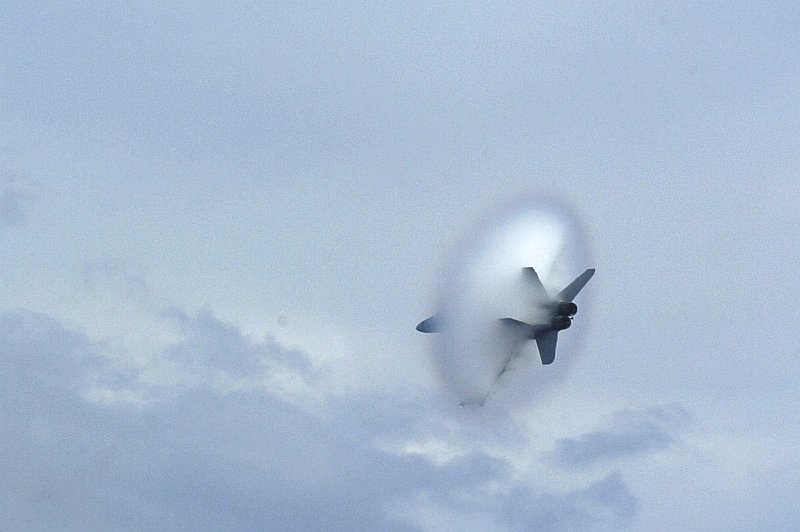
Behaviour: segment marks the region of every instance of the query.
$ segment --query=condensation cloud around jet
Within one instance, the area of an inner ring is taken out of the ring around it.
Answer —
[[[537,319],[533,291],[522,275],[522,267],[533,266],[550,294],[555,295],[580,273],[593,265],[588,262],[588,244],[576,216],[560,202],[550,198],[529,198],[501,209],[469,235],[454,253],[445,269],[437,302],[439,334],[432,335],[434,364],[442,381],[462,404],[482,404],[486,401],[519,404],[530,400],[562,376],[576,355],[579,339],[587,322],[589,289],[575,298],[580,311],[574,321],[574,325],[559,336],[556,361],[548,366],[541,365],[535,342],[526,342],[507,363],[515,341],[499,322],[499,318],[508,317],[530,322]]]

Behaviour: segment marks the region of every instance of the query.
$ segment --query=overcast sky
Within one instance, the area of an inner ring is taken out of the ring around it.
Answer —
[[[50,5],[5,1],[0,11],[0,504],[2,530],[598,530],[795,530],[800,519],[800,341],[797,319],[800,247],[800,11],[795,2],[695,2],[411,3],[54,2]],[[529,405],[461,409],[442,391],[428,358],[430,339],[413,328],[433,312],[444,264],[487,214],[528,195],[547,194],[569,204],[585,228],[595,269],[580,350],[563,380]]]

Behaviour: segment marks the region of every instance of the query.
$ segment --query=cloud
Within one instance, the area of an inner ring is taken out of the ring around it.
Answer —
[[[622,527],[635,515],[638,508],[638,501],[625,484],[618,473],[612,473],[585,487],[564,494],[546,493],[532,499],[534,506],[526,508],[511,504],[506,509],[507,522],[512,530],[573,530],[618,529]]]
[[[259,341],[246,337],[234,324],[224,322],[217,318],[210,309],[204,309],[192,316],[177,308],[171,308],[164,313],[178,327],[183,337],[182,342],[167,349],[169,356],[189,366],[197,366],[199,370],[218,369],[238,377],[262,373],[265,365],[277,364],[306,375],[311,373],[311,364],[306,354],[296,349],[286,349],[270,336]]]
[[[243,529],[308,530],[324,528],[325,523],[340,523],[339,529],[381,521],[381,506],[370,503],[370,469],[383,478],[398,477],[400,470],[383,466],[379,454],[369,449],[369,440],[361,440],[333,425],[260,388],[224,394],[203,382],[144,408],[100,403],[88,399],[84,393],[99,382],[107,386],[144,386],[135,375],[119,375],[119,369],[104,364],[97,344],[41,314],[11,313],[0,318],[1,370],[5,383],[2,393],[4,433],[13,435],[12,445],[5,446],[0,484],[7,501],[0,519],[8,529],[75,528],[108,529]],[[240,349],[221,368],[242,370],[254,362],[245,356],[259,352],[214,318],[209,312],[186,319],[186,341],[168,350],[166,356],[197,356],[199,360],[218,362],[228,347]],[[208,334],[198,338],[197,323],[205,324]],[[202,350],[218,350],[214,358]]]
[[[617,473],[612,473],[584,488],[561,492],[520,486],[501,494],[488,492],[471,492],[467,488],[452,494],[445,504],[427,491],[419,494],[403,508],[412,523],[425,530],[462,530],[469,529],[492,530],[623,530],[638,510],[638,502]]]
[[[155,383],[145,376],[163,367],[120,367],[107,353],[108,347],[41,314],[21,312],[0,315],[1,373],[9,386],[3,391],[3,423],[16,442],[6,450],[1,484],[12,503],[3,518],[12,529],[68,527],[79,528],[126,528],[201,527],[208,529],[246,529],[267,527],[278,530],[349,529],[355,528],[449,530],[460,528],[458,523],[486,523],[487,529],[510,530],[540,526],[552,529],[611,528],[625,523],[636,510],[635,498],[617,475],[568,491],[548,492],[531,483],[518,481],[511,463],[490,450],[492,446],[524,444],[513,430],[500,431],[501,422],[486,432],[474,424],[455,424],[427,398],[407,399],[369,394],[332,398],[322,413],[309,411],[299,398],[318,381],[317,372],[304,352],[286,348],[272,338],[254,339],[207,309],[191,314],[174,307],[164,317],[178,329],[179,340],[164,347],[161,362],[182,378]],[[292,395],[292,376],[305,386]],[[123,400],[128,396],[149,398],[142,402]],[[97,389],[106,390],[105,400],[98,400]]]
[[[43,314],[22,311],[13,313],[0,314],[0,337],[2,341],[2,376],[5,383],[4,388],[11,393],[18,391],[26,399],[31,399],[40,394],[62,396],[81,392],[86,376],[99,370],[103,365],[103,358],[100,352],[100,347],[79,333],[66,329],[55,320]]]
[[[574,438],[562,438],[557,440],[551,457],[555,464],[567,468],[578,468],[587,467],[600,462],[608,462],[632,457],[666,449],[677,442],[677,436],[690,424],[690,415],[679,405],[671,405],[651,408],[641,411],[622,411],[615,416],[608,428],[587,433]]]
[[[0,452],[0,489],[6,502],[0,510],[0,520],[8,530],[68,528],[72,529],[337,530],[455,530],[465,523],[484,523],[489,530],[596,528],[620,528],[636,510],[636,501],[618,475],[564,491],[542,490],[535,481],[523,479],[510,461],[490,446],[519,443],[519,433],[481,430],[477,424],[456,424],[432,397],[405,398],[374,394],[330,397],[324,409],[311,409],[276,385],[279,375],[292,375],[313,387],[315,371],[304,352],[288,349],[268,337],[261,340],[246,337],[235,324],[223,322],[207,309],[192,315],[176,308],[167,313],[180,330],[179,340],[163,349],[163,358],[177,372],[194,378],[155,384],[144,377],[152,368],[119,365],[107,352],[110,347],[41,314],[22,312],[0,314],[0,373],[5,384],[0,391],[0,424],[10,439]],[[145,402],[101,401],[92,393],[100,387],[113,396],[126,391],[153,399]],[[399,445],[417,440],[462,449],[446,460],[437,460],[430,446]],[[221,387],[220,375],[248,385]]]
[[[30,184],[24,182],[17,176],[9,172],[4,172],[0,188],[0,226],[5,228],[18,227],[25,225],[27,218],[27,211],[33,201],[33,197]]]

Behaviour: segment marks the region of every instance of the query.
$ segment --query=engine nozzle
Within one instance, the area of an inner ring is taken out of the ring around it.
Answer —
[[[577,305],[573,302],[560,301],[557,305],[556,309],[558,314],[566,316],[574,316],[577,312]]]
[[[568,328],[571,326],[572,320],[568,316],[564,315],[558,315],[553,317],[551,321],[551,326],[556,330],[563,330]]]

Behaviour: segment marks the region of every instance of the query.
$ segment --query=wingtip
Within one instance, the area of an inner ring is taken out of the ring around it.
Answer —
[[[440,321],[438,315],[434,315],[421,322],[416,326],[416,330],[423,333],[434,333],[439,332],[440,328]]]

